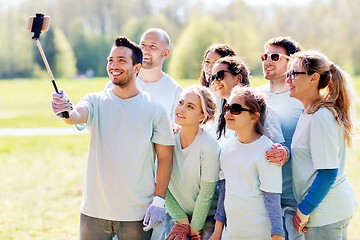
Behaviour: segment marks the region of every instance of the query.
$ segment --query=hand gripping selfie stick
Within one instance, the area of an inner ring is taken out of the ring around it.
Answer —
[[[50,67],[47,60],[44,52],[40,43],[39,38],[42,30],[43,31],[47,31],[49,27],[50,17],[51,16],[44,16],[44,15],[40,13],[36,13],[36,17],[32,16],[29,18],[28,27],[28,31],[34,32],[33,33],[32,39],[35,39],[36,43],[41,55],[45,65],[48,73],[49,73],[51,80],[56,92],[59,93],[55,80]],[[69,118],[69,114],[67,111],[61,113],[64,118]]]

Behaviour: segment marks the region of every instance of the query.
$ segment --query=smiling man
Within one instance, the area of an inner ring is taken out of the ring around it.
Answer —
[[[166,214],[164,206],[165,197],[172,169],[172,158],[174,139],[168,114],[163,104],[137,88],[136,83],[136,76],[141,68],[142,56],[142,51],[140,47],[125,37],[119,37],[115,41],[108,57],[107,70],[112,87],[101,92],[90,93],[81,98],[78,104],[73,107],[70,100],[63,91],[59,93],[53,93],[52,107],[55,114],[61,118],[61,112],[69,111],[69,118],[63,120],[69,124],[86,124],[90,134],[90,142],[81,209],[80,226],[80,240],[92,240],[110,239],[116,235],[119,239],[130,240],[139,240],[150,239],[152,231],[150,229],[161,223]],[[154,176],[155,153],[158,161],[156,180]]]
[[[289,87],[286,82],[287,66],[291,55],[301,50],[299,44],[290,37],[279,37],[268,40],[264,46],[265,52],[261,56],[261,60],[263,63],[263,70],[265,79],[269,80],[269,83],[258,88],[262,92],[267,96],[267,103],[276,114],[281,123],[281,128],[285,141],[285,145],[289,151],[290,150],[293,135],[299,118],[303,108],[302,103],[289,95]],[[281,201],[285,235],[285,240],[297,240],[304,239],[303,235],[296,232],[292,224],[292,219],[295,213],[297,204],[294,197],[292,187],[292,179],[291,158],[282,168],[283,184],[282,188]]]
[[[143,52],[143,61],[142,66],[136,80],[137,87],[141,90],[146,92],[164,104],[173,121],[174,118],[174,110],[178,102],[182,89],[181,85],[162,70],[165,59],[169,57],[170,53],[170,40],[168,34],[163,30],[159,28],[151,28],[144,32],[140,40],[140,46]],[[109,82],[105,88],[106,89],[111,87],[113,83]]]

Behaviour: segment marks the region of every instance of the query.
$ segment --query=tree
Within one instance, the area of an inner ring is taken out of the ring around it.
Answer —
[[[169,64],[168,72],[175,78],[198,78],[200,74],[202,59],[203,61],[203,54],[207,47],[212,44],[216,42],[224,42],[223,32],[221,24],[210,17],[206,17],[204,18],[194,18],[190,20],[188,25],[181,34],[173,51],[171,60]]]

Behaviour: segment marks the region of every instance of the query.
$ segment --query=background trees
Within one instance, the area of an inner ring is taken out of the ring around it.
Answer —
[[[302,44],[303,49],[316,48],[322,51],[351,74],[360,75],[360,18],[357,14],[360,10],[360,2],[356,0],[313,0],[305,4],[292,4],[288,1],[281,5],[249,5],[247,0],[211,1],[199,0],[195,1],[157,0],[34,0],[17,0],[18,4],[11,4],[4,0],[0,0],[0,30],[2,34],[0,41],[0,78],[40,77],[45,70],[37,49],[31,38],[31,33],[26,31],[28,17],[39,11],[51,16],[50,31],[42,33],[40,40],[56,78],[92,73],[96,76],[105,76],[106,57],[115,37],[123,34],[137,43],[143,31],[150,27],[159,27],[165,29],[170,35],[172,52],[165,66],[167,72],[176,78],[198,78],[202,56],[207,46],[216,42],[222,42],[231,45],[239,55],[244,57],[249,64],[253,74],[261,74],[261,63],[258,56],[263,50],[263,44],[270,38],[278,36],[291,36]]]

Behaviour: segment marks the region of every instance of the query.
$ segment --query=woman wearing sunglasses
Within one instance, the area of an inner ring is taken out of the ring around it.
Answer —
[[[200,82],[202,86],[209,87],[210,85],[210,80],[209,80],[212,74],[212,68],[215,62],[219,59],[228,56],[234,56],[236,55],[234,50],[229,46],[224,44],[220,44],[216,43],[211,45],[205,50],[202,64],[201,69],[200,78]]]
[[[294,228],[300,233],[305,232],[305,239],[347,239],[347,227],[357,205],[352,188],[348,182],[344,170],[346,145],[350,145],[354,127],[352,118],[353,92],[349,76],[325,56],[317,51],[304,51],[293,55],[289,63],[286,82],[290,85],[290,96],[297,98],[304,104],[304,110],[299,119],[293,138],[291,147],[292,157],[293,186],[295,199],[299,203],[293,220]]]
[[[186,240],[188,236],[192,240],[203,239],[208,239],[213,231],[215,221],[214,216],[216,210],[216,206],[210,209],[217,182],[219,179],[219,158],[220,148],[216,140],[202,128],[202,126],[213,121],[216,111],[216,99],[208,88],[198,85],[194,85],[184,89],[180,99],[179,103],[175,109],[175,123],[182,127],[175,134],[176,144],[174,148],[173,159],[173,168],[165,203],[167,210],[175,223],[172,228],[166,239],[168,240],[181,239]]]
[[[223,99],[222,106],[226,103],[229,97],[233,87],[238,85],[243,86],[250,86],[249,77],[249,71],[247,66],[245,62],[239,57],[225,57],[217,60],[213,68],[212,75],[210,79],[210,84],[217,96]],[[282,134],[280,122],[272,111],[268,108],[265,123],[265,135],[269,137],[274,143],[284,143],[284,138]],[[220,142],[220,145],[223,146],[227,141],[231,141],[235,136],[234,132],[230,130],[228,133],[226,133],[225,126],[224,112],[220,111],[220,115],[217,130],[217,137]]]
[[[224,224],[217,220],[215,230],[211,239],[284,239],[280,201],[280,196],[282,188],[282,184],[281,167],[277,165],[271,165],[266,161],[265,152],[271,148],[272,142],[269,138],[263,135],[266,108],[265,99],[253,89],[248,87],[236,86],[232,88],[231,94],[228,99],[229,104],[224,104],[224,110],[227,129],[228,128],[236,132],[237,139],[227,145],[222,150],[220,157],[220,163],[223,174],[226,181],[226,190],[221,192],[222,197],[227,219],[227,224],[226,229],[222,232]]]

